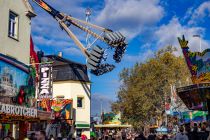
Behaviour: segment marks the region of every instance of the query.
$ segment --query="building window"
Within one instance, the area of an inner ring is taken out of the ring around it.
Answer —
[[[17,14],[13,13],[15,12],[10,11],[9,14],[9,27],[8,36],[14,38],[14,39],[18,39],[18,19],[19,19]]]
[[[84,107],[84,97],[77,97],[77,107],[82,108]]]

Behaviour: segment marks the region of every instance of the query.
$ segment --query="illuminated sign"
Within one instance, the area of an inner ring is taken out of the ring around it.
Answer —
[[[52,96],[52,64],[42,64],[40,67],[40,75],[39,90],[38,97],[39,99],[48,98],[52,98],[53,94]]]
[[[18,106],[6,104],[0,103],[0,112],[3,113],[9,114],[16,115],[24,116],[37,117],[37,109],[22,107],[23,106]]]
[[[1,54],[0,55],[0,96],[14,97],[18,94],[20,86],[28,85],[26,81],[28,76],[28,67],[27,67],[20,63],[12,59]]]

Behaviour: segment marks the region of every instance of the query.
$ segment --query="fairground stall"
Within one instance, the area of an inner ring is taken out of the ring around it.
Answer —
[[[31,67],[29,67],[18,61],[10,57],[0,54],[0,137],[2,138],[8,134],[10,132],[12,132],[13,137],[17,139],[22,139],[26,136],[28,127],[29,126],[31,122],[37,121],[39,120],[38,116],[38,112],[35,105],[36,105],[35,92],[35,77],[34,73],[35,70]]]
[[[114,132],[112,131],[118,132],[122,130],[122,129],[126,130],[124,129],[131,129],[132,127],[131,125],[124,123],[121,122],[121,117],[120,113],[116,114],[112,112],[108,113],[103,113],[101,117],[102,124],[98,124],[94,125],[94,128],[92,128],[93,132],[99,133],[98,132],[105,133]]]
[[[202,52],[192,52],[189,50],[188,43],[184,36],[182,38],[178,38],[180,46],[181,46],[183,54],[192,77],[191,77],[193,84],[188,86],[177,88],[177,92],[179,96],[188,108],[188,109],[193,110],[197,110],[208,111],[208,114],[210,110],[210,49],[207,49]],[[207,119],[209,120],[209,115]]]
[[[54,137],[56,137],[61,134],[64,137],[70,137],[74,132],[73,110],[72,106],[73,100],[68,99],[64,99],[61,97],[57,97],[53,99],[42,99],[42,100],[38,102],[38,109],[50,113],[52,117],[51,119],[47,121],[46,130],[47,136],[54,135]]]

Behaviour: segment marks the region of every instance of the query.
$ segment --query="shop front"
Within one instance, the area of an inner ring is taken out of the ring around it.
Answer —
[[[8,133],[12,133],[13,137],[16,139],[22,140],[26,136],[28,127],[30,127],[30,123],[33,122],[38,122],[39,120],[36,107],[35,90],[35,79],[36,74],[35,70],[31,67],[29,67],[22,63],[10,57],[0,54],[0,137],[2,138],[8,135]]]
[[[38,112],[45,112],[44,114],[48,113],[51,118],[49,119],[48,120],[46,124],[46,130],[47,136],[54,135],[54,137],[56,137],[60,135],[63,137],[69,137],[73,135],[74,131],[73,111],[72,105],[73,101],[74,100],[69,99],[57,98],[53,98],[55,99],[42,99],[42,100],[38,102]],[[46,121],[47,119],[47,115],[45,119]]]
[[[29,108],[16,105],[12,105],[8,104],[0,103],[0,137],[2,138],[8,135],[9,132],[11,132],[14,138],[19,139],[24,139],[22,138],[26,137],[27,131],[31,123],[36,122],[40,121],[39,120],[37,112],[37,109],[33,108]]]

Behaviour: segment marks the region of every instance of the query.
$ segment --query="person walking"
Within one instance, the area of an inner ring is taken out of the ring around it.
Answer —
[[[31,133],[30,137],[28,138],[31,140],[36,140],[35,135],[35,133]]]
[[[146,140],[146,138],[144,136],[143,132],[139,132],[141,133],[133,140]]]
[[[49,140],[55,140],[54,136],[51,134]]]
[[[188,140],[188,136],[184,133],[184,127],[181,126],[178,133],[175,135],[174,140]]]
[[[122,140],[126,140],[126,135],[127,135],[125,130],[123,129],[122,128],[121,137],[122,135]]]
[[[35,138],[38,140],[47,140],[46,136],[46,132],[42,130],[41,131],[37,131],[35,134]]]
[[[8,132],[8,135],[2,140],[14,140],[14,138],[12,136],[12,132]]]
[[[83,133],[82,132],[81,139],[82,140],[87,140],[87,136]]]
[[[192,134],[192,138],[191,136],[192,139],[190,140],[199,140],[198,126],[197,123],[194,123],[194,125],[193,130],[191,134]]]
[[[58,140],[62,140],[62,136],[61,133],[59,133],[57,139]]]

